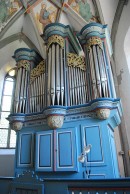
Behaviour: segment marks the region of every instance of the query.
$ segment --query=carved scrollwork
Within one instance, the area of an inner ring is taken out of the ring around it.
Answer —
[[[82,70],[85,71],[86,70],[85,59],[83,56],[79,56],[76,54],[72,53],[68,53],[67,56],[67,58],[68,66],[77,67],[78,67]]]
[[[19,61],[18,61],[17,65],[18,69],[22,67],[26,69],[27,70],[29,70],[30,64],[31,63],[27,60],[21,60]]]
[[[90,51],[91,46],[96,45],[97,45],[102,49],[103,49],[102,42],[102,40],[98,37],[91,37],[87,42],[86,46],[87,46],[88,51]]]
[[[44,60],[42,61],[38,64],[36,68],[32,69],[30,76],[30,82],[32,83],[35,79],[35,78],[39,77],[42,73],[45,73],[45,64]]]
[[[52,36],[48,38],[48,42],[47,47],[48,49],[52,43],[56,43],[60,45],[62,49],[63,47],[64,49],[64,38],[62,36],[56,35],[52,35]]]

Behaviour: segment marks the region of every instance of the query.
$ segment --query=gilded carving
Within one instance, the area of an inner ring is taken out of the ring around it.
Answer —
[[[62,49],[63,47],[64,49],[64,40],[62,36],[56,35],[52,35],[52,36],[48,38],[48,42],[47,47],[48,49],[52,43],[56,43],[60,45]]]
[[[18,61],[17,65],[18,69],[22,67],[26,69],[27,70],[29,70],[30,64],[31,63],[27,60],[21,60],[19,61]]]
[[[82,70],[85,71],[86,70],[85,59],[83,56],[79,56],[76,54],[72,53],[68,53],[67,56],[67,58],[68,66],[77,67],[78,67]]]
[[[35,78],[39,77],[42,73],[45,73],[45,64],[44,60],[42,61],[38,64],[36,68],[32,69],[30,76],[30,82],[32,82],[36,79]]]
[[[103,49],[102,42],[102,40],[98,37],[91,37],[87,42],[86,46],[87,46],[88,51],[90,51],[91,46],[96,45],[97,45],[102,49]]]

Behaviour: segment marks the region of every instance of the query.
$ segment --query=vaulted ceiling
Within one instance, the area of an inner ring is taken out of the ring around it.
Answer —
[[[34,48],[40,53],[43,58],[45,58],[45,52],[44,42],[41,37],[42,32],[43,34],[43,29],[45,25],[42,25],[39,21],[41,8],[44,6],[46,7],[46,14],[49,13],[51,22],[58,22],[63,23],[66,25],[70,25],[75,32],[80,31],[83,26],[88,23],[93,22],[98,22],[105,23],[103,15],[105,14],[104,9],[108,10],[107,9],[107,2],[106,4],[106,9],[104,3],[108,0],[70,0],[66,1],[58,0],[50,0],[52,1],[46,0],[20,0],[0,0],[0,10],[2,10],[0,13],[0,69],[7,66],[6,71],[15,65],[15,61],[12,58],[14,51],[18,48],[24,47],[29,48]],[[117,16],[119,19],[119,8],[116,13],[117,3],[119,7],[120,1],[118,0],[114,1],[114,8],[111,4],[111,8],[114,9],[113,15]],[[126,0],[123,0],[121,6],[120,11],[120,15]],[[115,16],[114,21],[118,22]],[[114,34],[116,31],[114,29]]]

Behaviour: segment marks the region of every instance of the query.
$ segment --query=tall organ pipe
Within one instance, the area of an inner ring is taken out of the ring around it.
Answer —
[[[105,97],[109,97],[108,84],[107,74],[106,69],[106,65],[104,61],[103,51],[100,45],[94,44],[96,45],[90,45],[92,46],[86,49],[88,60],[87,62],[90,69],[90,77],[88,73],[88,79],[90,79],[91,80],[87,83],[90,83],[90,86],[92,90],[91,96],[91,100],[97,98]]]
[[[50,46],[48,56],[48,81],[47,85],[48,85],[47,93],[48,97],[47,98],[47,105],[50,106],[51,104],[50,94],[50,90],[51,84],[50,85],[51,81],[51,60],[52,56],[51,52],[52,50]]]
[[[24,61],[26,60],[21,60],[22,61],[18,62],[17,77],[16,82],[15,95],[14,110],[15,113],[24,113],[28,110],[26,110],[27,92],[28,78],[28,62]]]
[[[60,85],[61,99],[61,105],[63,106],[64,101],[63,103],[64,99],[64,86],[65,80],[64,82],[65,79],[64,74],[64,70],[63,57],[64,59],[63,54],[63,50],[64,49],[60,48],[60,78],[61,80]]]
[[[56,45],[52,44],[52,53],[51,68],[51,101],[53,106],[55,103],[55,81],[56,83],[55,77],[56,79],[55,72],[55,61],[56,63],[55,58],[56,58],[55,55],[55,46]]]
[[[56,48],[56,93],[57,105],[59,105],[60,101],[60,90],[61,80],[60,77],[61,79],[60,72],[60,59],[59,55],[60,55],[59,45],[57,43]]]
[[[47,83],[48,87],[48,94],[47,105],[64,105],[64,86],[65,82],[64,69],[64,65],[63,58],[64,60],[63,53],[63,49],[60,45],[56,43],[51,43],[53,44],[49,45],[48,52],[48,79]]]

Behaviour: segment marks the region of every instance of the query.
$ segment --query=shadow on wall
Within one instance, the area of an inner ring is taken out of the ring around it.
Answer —
[[[14,176],[14,163],[15,155],[11,155],[13,154],[9,155],[0,155],[0,176],[9,177],[10,177]]]

